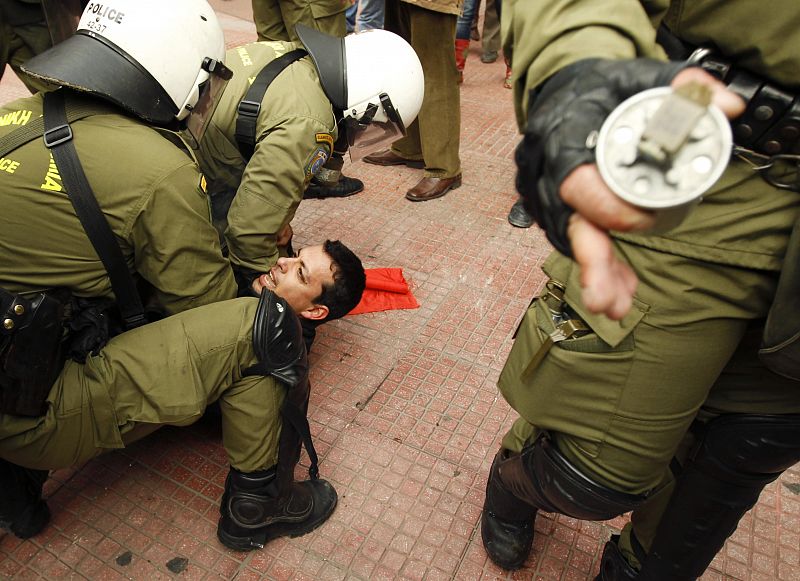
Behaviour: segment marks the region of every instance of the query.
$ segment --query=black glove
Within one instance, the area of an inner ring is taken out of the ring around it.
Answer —
[[[258,298],[260,295],[255,292],[252,287],[252,283],[260,274],[248,269],[236,266],[232,266],[232,268],[237,285],[237,297],[254,297]]]
[[[263,289],[259,301],[253,326],[253,347],[260,362],[244,371],[244,375],[271,375],[291,388],[307,380],[308,372],[307,354],[300,321],[287,302],[267,289]]]
[[[677,73],[687,65],[681,62],[663,62],[641,58],[629,60],[586,59],[565,67],[530,94],[528,121],[523,140],[516,149],[515,158],[518,168],[516,187],[525,200],[526,209],[545,232],[549,241],[562,254],[573,257],[567,233],[567,225],[573,210],[563,202],[559,194],[560,185],[569,173],[581,164],[595,162],[594,148],[587,145],[587,139],[592,132],[599,131],[605,119],[621,102],[637,93],[650,88],[668,85]]]

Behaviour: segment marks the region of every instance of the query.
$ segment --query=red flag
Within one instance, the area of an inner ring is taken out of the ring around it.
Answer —
[[[360,302],[348,315],[399,309],[414,309],[420,306],[412,294],[404,277],[401,268],[375,268],[373,269],[365,269],[366,277],[366,287]]]

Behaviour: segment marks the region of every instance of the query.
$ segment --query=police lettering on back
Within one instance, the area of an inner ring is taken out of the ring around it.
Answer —
[[[124,17],[124,13],[104,5],[102,3],[92,2],[87,6],[84,15],[93,14],[98,15],[98,18],[106,18],[117,23],[121,23]]]

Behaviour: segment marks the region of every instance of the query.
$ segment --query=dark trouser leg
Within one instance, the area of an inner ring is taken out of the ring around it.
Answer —
[[[635,579],[651,581],[689,581],[701,576],[729,536],[734,532],[742,516],[755,505],[763,488],[800,459],[800,415],[768,416],[734,414],[713,419],[707,427],[707,433],[678,476],[674,491],[660,521],[647,556],[639,557],[641,568],[637,575],[631,576],[635,569],[621,562],[615,538],[605,547],[599,581],[616,581],[620,579]]]
[[[641,504],[647,496],[622,493],[596,483],[577,468],[558,450],[547,432],[541,432],[535,441],[524,448],[521,454],[508,454],[502,450],[495,459],[487,486],[487,495],[482,517],[482,538],[489,557],[501,567],[512,569],[521,567],[529,553],[533,536],[532,519],[538,509],[561,514],[584,520],[606,520],[624,513]]]
[[[48,471],[23,468],[0,458],[0,528],[10,530],[19,538],[26,539],[39,533],[49,520],[50,513],[46,503],[42,499],[42,487],[48,476]]]
[[[655,538],[640,573],[640,579],[661,580],[689,580],[700,576],[727,539],[735,530],[741,517],[756,503],[763,488],[800,459],[800,415],[774,416],[732,415],[721,417],[710,422],[706,436],[699,448],[681,472],[669,505],[657,529]]]

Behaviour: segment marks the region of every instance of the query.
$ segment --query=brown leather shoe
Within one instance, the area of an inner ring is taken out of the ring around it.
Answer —
[[[412,168],[420,169],[424,168],[424,161],[420,160],[412,160],[404,158],[396,154],[389,149],[386,149],[366,156],[362,159],[367,163],[384,166],[388,166],[405,165]]]
[[[430,177],[424,178],[415,186],[406,193],[406,199],[413,201],[425,201],[435,199],[444,196],[449,190],[457,188],[461,186],[461,174],[450,178],[440,178]]]

